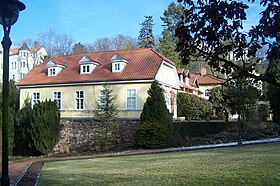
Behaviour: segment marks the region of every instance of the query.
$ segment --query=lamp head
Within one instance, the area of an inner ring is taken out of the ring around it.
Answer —
[[[0,24],[6,27],[13,25],[17,20],[19,15],[19,11],[21,11],[25,9],[25,5],[21,2],[17,0],[0,0]]]

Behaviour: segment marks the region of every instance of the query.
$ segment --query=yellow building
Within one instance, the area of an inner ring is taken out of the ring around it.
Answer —
[[[177,107],[176,102],[177,92],[180,88],[179,81],[174,63],[152,49],[135,49],[131,50],[109,51],[71,55],[57,56],[32,69],[18,84],[20,91],[20,106],[23,107],[25,99],[29,99],[34,103],[48,99],[56,100],[61,113],[61,118],[90,118],[94,117],[94,110],[96,107],[96,102],[105,83],[109,84],[113,91],[117,96],[117,102],[119,115],[119,119],[139,119],[142,111],[143,105],[148,95],[147,91],[154,80],[158,81],[162,87],[166,100],[166,104],[175,119],[177,116]]]
[[[181,91],[191,94],[193,94],[203,98],[207,100],[209,99],[209,93],[213,88],[221,86],[225,81],[224,79],[221,79],[209,74],[207,74],[206,69],[207,68],[201,68],[201,72],[199,73],[192,73],[188,70],[182,69],[177,69],[177,71],[180,82]]]

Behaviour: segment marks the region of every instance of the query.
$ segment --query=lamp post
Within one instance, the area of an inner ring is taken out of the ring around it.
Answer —
[[[2,168],[1,185],[6,186],[10,185],[10,181],[8,167],[8,134],[9,114],[9,99],[8,101],[9,95],[9,53],[10,47],[12,43],[9,36],[11,27],[17,20],[19,15],[19,11],[25,10],[25,5],[21,2],[17,0],[0,0],[0,23],[3,27],[4,35],[2,42],[3,50],[4,48],[3,57],[3,77],[2,100]]]

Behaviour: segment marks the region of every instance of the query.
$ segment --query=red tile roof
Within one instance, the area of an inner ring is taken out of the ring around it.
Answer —
[[[190,84],[192,84],[196,78],[197,80],[200,85],[221,84],[225,81],[224,80],[216,77],[212,75],[207,74],[203,76],[199,73],[192,73],[190,74],[191,78]]]
[[[53,58],[53,60],[62,65],[67,65],[57,76],[52,76],[48,77],[46,64],[47,64],[49,60],[38,66],[34,68],[18,83],[19,86],[26,85],[41,85],[63,83],[95,82],[123,80],[154,79],[162,61],[162,59],[174,65],[171,61],[166,58],[152,49],[145,49],[140,49],[125,50],[115,51],[108,51],[96,52],[81,54],[58,56]],[[99,61],[101,64],[96,67],[91,74],[80,74],[80,70],[79,61],[85,55],[94,60],[95,61]],[[130,60],[126,66],[122,72],[112,72],[110,59],[118,53],[122,58]]]

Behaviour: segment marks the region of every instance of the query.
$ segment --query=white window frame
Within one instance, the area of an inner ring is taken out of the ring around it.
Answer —
[[[62,108],[62,93],[59,91],[54,91],[53,94],[53,99],[56,103],[60,111]]]
[[[83,90],[76,90],[75,93],[75,110],[84,110],[84,102],[85,94]],[[82,97],[81,95],[82,92]]]
[[[136,110],[137,106],[137,90],[134,88],[130,88],[132,89],[127,89],[126,92],[126,110]],[[132,90],[133,91],[135,92],[133,96],[133,94]],[[133,103],[133,99],[134,97],[134,101]]]
[[[82,74],[86,74],[90,73],[90,65],[81,65],[82,70]]]
[[[210,90],[209,89],[205,89],[205,94],[204,92],[205,97],[209,97],[210,93]]]
[[[40,102],[41,95],[40,92],[33,92],[32,95],[32,107],[36,104]]]
[[[47,75],[51,76],[55,76],[56,74],[56,68],[52,67],[54,68],[49,68],[49,74]]]
[[[121,67],[120,63],[114,63],[114,71],[116,72],[120,72]]]

